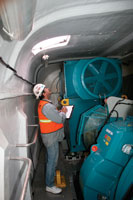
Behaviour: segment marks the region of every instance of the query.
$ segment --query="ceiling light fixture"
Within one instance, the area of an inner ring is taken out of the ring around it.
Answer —
[[[32,53],[35,55],[44,50],[51,49],[51,48],[55,48],[63,46],[66,46],[67,45],[69,41],[71,36],[69,35],[65,35],[67,36],[61,36],[52,38],[42,41],[35,45],[32,49]]]

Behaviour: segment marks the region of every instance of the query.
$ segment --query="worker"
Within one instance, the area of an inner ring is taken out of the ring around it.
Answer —
[[[63,124],[65,120],[67,111],[66,107],[64,107],[59,111],[54,104],[50,101],[51,93],[50,89],[48,88],[43,84],[36,84],[33,89],[33,91],[37,99],[41,99],[38,105],[38,112],[40,128],[41,136],[44,145],[45,145],[47,153],[46,170],[46,180],[45,178],[46,186],[46,191],[54,194],[58,194],[62,192],[62,189],[55,186],[54,183],[55,172],[58,160],[59,152],[59,142],[63,140],[64,136],[64,128]]]

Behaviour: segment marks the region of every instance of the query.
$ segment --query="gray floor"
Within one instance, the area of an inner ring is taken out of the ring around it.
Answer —
[[[62,193],[58,195],[50,194],[52,193],[45,192],[45,182],[44,178],[45,176],[44,172],[45,160],[45,149],[43,146],[40,153],[39,160],[33,183],[33,200],[74,200],[81,200],[80,193],[79,195],[75,190],[75,186],[76,184],[76,189],[79,184],[78,182],[77,171],[78,173],[81,165],[81,160],[77,161],[78,160],[72,161],[68,161],[66,160],[64,154],[66,153],[62,150],[62,146],[60,143],[60,155],[58,163],[58,169],[61,170],[61,175],[64,175],[65,177],[66,182],[67,186],[64,188]],[[77,177],[74,182],[73,176],[74,177]],[[78,193],[81,192],[79,191],[80,189],[78,187]]]

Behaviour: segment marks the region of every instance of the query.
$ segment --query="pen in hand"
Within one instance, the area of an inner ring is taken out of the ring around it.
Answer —
[[[61,112],[62,112],[66,113],[67,111],[67,109],[64,105],[61,110]]]

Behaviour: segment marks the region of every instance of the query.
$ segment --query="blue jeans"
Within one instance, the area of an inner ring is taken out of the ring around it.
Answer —
[[[59,153],[59,143],[57,142],[54,143],[50,146],[45,148],[47,149],[47,155],[46,170],[46,186],[52,187],[53,185],[54,187],[54,182],[55,172],[57,164]]]

